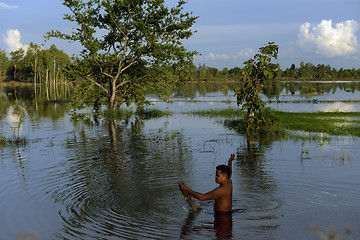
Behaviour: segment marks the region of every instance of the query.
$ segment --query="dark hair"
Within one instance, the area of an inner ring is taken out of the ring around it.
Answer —
[[[216,168],[216,170],[220,170],[222,172],[220,173],[225,173],[228,177],[229,179],[231,175],[231,169],[226,165],[218,165]]]

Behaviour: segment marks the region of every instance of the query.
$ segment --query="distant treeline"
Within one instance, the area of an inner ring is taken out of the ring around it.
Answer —
[[[65,78],[64,74],[62,70],[72,61],[69,55],[58,49],[53,44],[49,49],[45,49],[35,44],[31,43],[26,52],[22,49],[10,53],[10,59],[7,55],[5,51],[0,49],[0,81],[15,81],[29,83],[37,83],[51,85],[64,82]],[[305,63],[301,62],[299,68],[292,64],[291,67],[284,70],[277,64],[279,70],[273,74],[272,79],[279,80],[360,80],[360,69],[336,69],[328,65],[321,64],[315,65],[309,62]],[[203,65],[197,67],[193,65],[190,70],[191,81],[233,81],[238,80],[241,72],[241,67],[235,67],[231,69],[225,68],[221,70]]]
[[[0,49],[0,80],[7,81],[15,81],[27,83],[36,83],[50,85],[55,85],[64,82],[65,78],[62,70],[71,62],[69,55],[58,49],[53,44],[49,49],[45,49],[35,44],[31,43],[27,50],[21,49],[14,51],[10,53],[10,58],[8,58],[5,51]]]
[[[307,63],[301,62],[299,69],[293,63],[291,67],[281,71],[279,64],[275,64],[278,66],[278,71],[273,74],[272,79],[279,80],[360,80],[360,69],[342,69],[344,68],[337,69],[333,68],[329,65],[320,64],[316,65],[316,66],[309,62]],[[241,67],[235,67],[231,69],[225,68],[221,70],[212,67],[208,67],[203,65],[196,67],[195,65],[191,70],[191,76],[193,81],[224,80],[237,80],[241,72]]]

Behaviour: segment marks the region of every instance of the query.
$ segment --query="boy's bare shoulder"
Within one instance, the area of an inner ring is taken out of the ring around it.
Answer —
[[[232,182],[230,179],[228,182],[223,185],[219,186],[218,188],[222,190],[223,191],[232,191],[233,185],[232,187]]]

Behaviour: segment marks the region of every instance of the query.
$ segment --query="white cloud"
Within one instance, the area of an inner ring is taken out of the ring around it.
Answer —
[[[210,53],[206,55],[196,56],[195,57],[196,59],[201,60],[219,61],[224,60],[235,59],[250,58],[253,56],[254,50],[250,49],[251,48],[247,48],[241,50],[237,53],[233,55],[221,54]]]
[[[355,20],[350,20],[343,22],[337,23],[334,28],[332,25],[332,20],[322,20],[321,23],[311,28],[311,24],[307,22],[301,25],[298,33],[299,43],[304,47],[314,49],[317,53],[328,57],[345,56],[350,55],[358,51],[358,45],[356,33],[358,29],[359,25]]]
[[[7,31],[6,35],[2,36],[4,37],[4,43],[7,45],[9,53],[10,52],[15,51],[21,48],[22,48],[26,51],[27,50],[29,46],[21,43],[21,35],[18,29],[11,29]]]
[[[237,54],[232,57],[236,59],[241,58],[245,58],[243,57],[249,58],[253,57],[254,53],[254,50],[250,48],[248,48],[240,50]]]
[[[1,2],[0,3],[0,9],[13,9],[18,7],[14,5],[9,5],[5,3]]]
[[[224,54],[220,54],[208,53],[210,54],[203,56],[201,56],[199,57],[205,60],[214,60],[212,61],[221,60],[226,60],[230,58],[228,55]]]

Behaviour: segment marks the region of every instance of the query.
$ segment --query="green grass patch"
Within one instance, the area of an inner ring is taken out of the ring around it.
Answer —
[[[244,117],[244,112],[242,112],[241,113],[240,108],[227,108],[225,109],[213,109],[199,110],[195,111],[185,112],[185,114],[189,114],[194,116],[209,117],[209,118],[216,117],[222,117],[231,118],[240,117]]]
[[[275,132],[280,132],[281,128],[294,131],[301,131],[314,134],[307,135],[307,138],[311,139],[318,136],[316,133],[326,134],[330,136],[351,136],[360,137],[360,112],[318,112],[300,113],[284,112],[268,110],[266,114],[267,118],[275,120],[277,124]],[[238,120],[229,120],[225,121],[225,126],[231,128],[235,129],[239,132],[244,132],[245,126],[244,117],[246,113],[241,112],[239,108],[229,108],[225,109],[211,109],[185,112],[183,113],[197,116],[213,118],[220,117],[231,119],[238,118]],[[325,135],[321,135],[321,139],[323,139]]]
[[[0,147],[17,146],[25,146],[27,143],[27,139],[24,137],[14,137],[8,138],[1,136],[0,137]]]
[[[360,136],[360,113],[356,112],[320,112],[302,113],[282,112],[274,111],[274,115],[281,126],[285,128],[290,130],[323,133],[336,136]]]
[[[167,111],[163,111],[156,109],[152,108],[148,108],[146,109],[138,109],[135,113],[135,115],[142,119],[144,119],[159,118],[164,116],[168,116],[172,114],[171,112]]]

